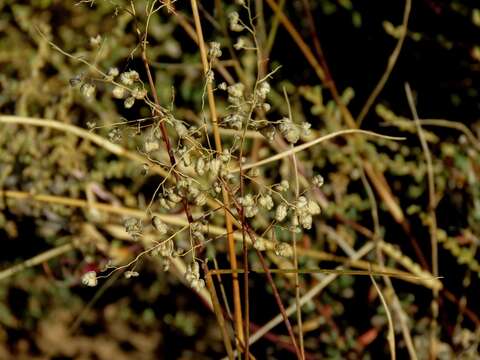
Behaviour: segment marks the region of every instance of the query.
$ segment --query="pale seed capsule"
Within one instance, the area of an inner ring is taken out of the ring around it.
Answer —
[[[279,222],[283,221],[285,218],[287,214],[287,207],[285,204],[281,204],[277,206],[275,214],[275,219]]]
[[[182,198],[171,189],[170,188],[167,195],[168,197],[168,199],[174,203],[178,203],[182,201]]]
[[[228,16],[229,20],[229,26],[231,31],[239,32],[244,30],[244,26],[239,23],[240,18],[238,12],[234,11],[235,12],[231,12]]]
[[[120,79],[123,84],[128,86],[133,84],[134,82],[139,80],[139,73],[134,70],[130,70],[130,71],[122,73],[120,76]]]
[[[147,93],[146,89],[137,87],[132,90],[132,96],[136,99],[140,99],[138,100],[145,98],[145,97],[147,94]]]
[[[322,187],[324,183],[324,177],[318,174],[313,177],[312,182],[313,185],[318,188]]]
[[[152,224],[153,226],[160,234],[165,235],[168,231],[168,225],[161,220],[158,216],[154,216],[152,219]]]
[[[81,278],[82,284],[83,284],[90,287],[95,287],[98,283],[98,282],[95,271],[88,271],[82,275],[82,280]]]
[[[117,67],[113,67],[109,69],[107,75],[108,73],[108,76],[113,78],[119,75],[119,71]]]
[[[222,163],[219,159],[215,158],[216,159],[212,159],[210,163],[210,173],[212,177],[216,178],[218,175],[222,167]]]
[[[126,271],[124,274],[125,278],[130,279],[128,278],[137,277],[139,276],[139,273],[135,271]]]
[[[308,211],[311,215],[317,215],[321,213],[321,209],[319,205],[313,200],[309,200],[307,205]]]
[[[287,180],[283,180],[279,183],[281,184],[276,185],[276,190],[280,192],[284,192],[288,190],[289,188],[289,182]]]
[[[102,40],[102,38],[100,34],[98,34],[94,37],[90,37],[89,42],[90,40],[90,45],[93,47],[98,47],[100,44]]]
[[[186,126],[181,122],[179,121],[175,121],[174,127],[177,134],[180,138],[183,138],[187,136],[188,134],[188,130]]]
[[[119,86],[115,86],[112,91],[112,94],[114,98],[120,99],[124,98],[125,94],[125,89]]]
[[[259,204],[267,210],[271,210],[272,209],[274,205],[272,197],[270,195],[266,194],[267,195],[262,195],[259,200]]]
[[[258,207],[254,206],[246,206],[248,207],[244,207],[244,213],[246,218],[251,218],[255,216],[258,212]]]
[[[300,217],[300,221],[303,228],[306,229],[311,229],[313,220],[312,216],[309,214],[302,214]]]
[[[210,42],[209,55],[210,58],[219,58],[222,54],[220,43],[216,42]]]
[[[228,86],[227,90],[229,95],[235,98],[239,98],[243,96],[245,85],[241,83],[235,83],[235,84]]]
[[[274,251],[277,256],[288,257],[292,257],[293,253],[293,249],[292,248],[288,243],[282,242],[277,242],[275,245]]]
[[[90,83],[85,83],[81,86],[80,90],[81,94],[86,98],[89,99],[93,97],[95,93],[96,88],[94,87],[96,86]]]
[[[207,195],[206,197],[205,193],[202,192],[198,194],[199,195],[195,197],[195,204],[199,206],[203,206],[206,203],[207,199]]]
[[[269,83],[265,81],[264,81],[258,85],[257,94],[260,99],[265,99],[270,91],[271,88]]]
[[[204,159],[200,157],[197,161],[196,164],[195,169],[197,173],[199,176],[203,176],[205,173],[205,163]]]
[[[192,233],[192,236],[193,240],[199,243],[203,243],[205,240],[205,238],[202,232],[198,231],[196,231]]]
[[[146,141],[144,145],[144,149],[146,153],[150,153],[151,152],[159,149],[159,145],[157,141]]]
[[[132,107],[133,106],[135,102],[135,98],[133,96],[129,96],[129,97],[125,99],[124,103],[124,107],[128,109]]]

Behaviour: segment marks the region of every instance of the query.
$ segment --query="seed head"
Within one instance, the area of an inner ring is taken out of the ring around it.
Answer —
[[[129,86],[133,84],[134,82],[139,80],[139,74],[135,70],[131,70],[126,72],[125,72],[120,75],[120,79],[123,84]]]
[[[216,42],[210,42],[209,55],[210,58],[213,59],[221,57],[222,53],[220,43]]]
[[[125,99],[124,103],[124,107],[128,109],[133,107],[133,106],[135,102],[135,98],[133,96],[129,96],[129,97]]]
[[[229,21],[230,30],[236,32],[238,32],[243,31],[244,27],[240,22],[240,18],[238,12],[234,11],[235,12],[232,12],[228,15]]]
[[[276,207],[275,217],[276,221],[281,222],[284,220],[287,215],[287,210],[288,212],[287,206],[285,204],[281,204]]]
[[[140,100],[144,98],[147,94],[147,93],[146,89],[138,87],[135,87],[132,91],[132,93],[131,93],[134,98]]]
[[[277,242],[275,245],[274,251],[277,256],[288,257],[292,257],[293,255],[293,250],[291,246],[288,243],[284,242]]]
[[[120,99],[124,98],[125,94],[125,90],[124,88],[119,86],[115,86],[112,91],[112,94],[114,98]]]
[[[95,287],[98,283],[97,277],[95,271],[88,271],[82,275],[82,280],[81,278],[82,284],[83,284],[90,287]]]
[[[313,177],[312,182],[313,186],[317,187],[318,188],[322,187],[324,183],[324,179],[322,175],[318,174]]]
[[[151,139],[153,140],[146,141],[144,145],[144,149],[146,153],[151,153],[149,152],[155,151],[159,149],[159,145],[158,141]]]
[[[110,77],[114,78],[115,77],[119,75],[119,71],[117,67],[111,67],[113,68],[109,68],[107,75]]]
[[[80,91],[83,96],[88,99],[90,99],[94,96],[96,88],[94,84],[87,82],[81,86]]]
[[[128,278],[137,277],[139,276],[139,273],[135,271],[126,271],[124,274],[125,278],[130,279]]]
[[[269,83],[266,81],[264,81],[260,83],[257,89],[257,96],[262,100],[266,99],[267,96],[270,91],[271,88]]]
[[[98,34],[94,37],[90,37],[90,45],[93,47],[98,47],[100,44],[102,40],[102,38],[100,34]]]
[[[152,220],[152,224],[155,229],[162,235],[165,235],[168,231],[168,225],[161,220],[158,216],[153,216]]]
[[[273,200],[271,196],[267,194],[260,196],[259,203],[260,205],[267,210],[271,210],[272,209],[274,205]]]

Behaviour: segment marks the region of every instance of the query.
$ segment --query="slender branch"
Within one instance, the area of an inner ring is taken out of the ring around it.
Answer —
[[[223,314],[222,310],[215,288],[211,274],[206,263],[204,264],[205,270],[205,277],[207,288],[210,294],[212,301],[214,311],[216,315],[217,319],[221,332],[227,354],[229,359],[232,360],[234,359],[233,351],[232,347],[227,330],[226,323]]]
[[[338,136],[355,133],[359,133],[385,139],[394,140],[403,140],[406,138],[400,137],[396,137],[383,135],[368,131],[357,129],[348,129],[346,130],[341,130],[318,138],[280,153],[270,157],[254,163],[246,165],[242,167],[244,171],[253,168],[267,164],[284,158],[307,149],[322,142],[329,140]],[[235,173],[240,171],[240,168],[235,168],[229,171]]]
[[[31,258],[26,260],[21,263],[0,271],[0,281],[12,276],[28,268],[33,267],[50,260],[54,258],[64,254],[74,249],[74,244],[71,242],[66,244],[55,247]]]
[[[296,314],[298,326],[299,345],[302,358],[305,359],[304,339],[303,334],[303,329],[302,314],[300,304],[300,292],[299,279],[298,272],[296,272],[294,277],[295,293],[295,300],[297,309]],[[298,261],[296,228],[299,222],[297,211],[293,218],[293,222],[292,226],[293,230],[291,232],[292,240],[294,269],[298,270]],[[295,197],[298,201],[300,190],[297,161],[295,154],[292,154],[291,158],[293,165],[294,170],[295,188]],[[287,104],[289,114],[289,118],[293,121],[293,116],[290,103],[285,87],[283,89],[284,96]],[[293,143],[290,147],[293,148]]]
[[[118,145],[113,143],[102,137],[93,133],[73,125],[63,123],[55,120],[9,115],[0,115],[0,123],[20,125],[26,125],[51,128],[61,131],[73,134],[79,137],[90,141],[112,153],[120,157],[124,157],[139,163],[148,164],[151,168],[152,171],[164,177],[168,177],[168,172],[157,164],[144,157],[133,152],[131,152]]]
[[[329,274],[313,287],[308,291],[304,294],[300,300],[300,306],[304,306],[305,304],[309,302],[316,296],[326,287],[333,281],[335,280],[338,275],[336,274]],[[260,339],[267,333],[283,321],[283,314],[279,314],[269,321],[251,336],[248,341],[252,345]],[[374,247],[373,242],[369,242],[356,252],[351,258],[353,260],[357,260],[361,258],[371,251]],[[285,309],[285,313],[290,316],[296,312],[296,304],[294,303]],[[339,267],[336,269],[340,269],[343,267]]]
[[[417,352],[415,349],[411,335],[409,326],[407,322],[408,316],[404,311],[392,283],[391,279],[387,276],[383,276],[383,279],[392,297],[392,306],[397,315],[408,352],[412,360],[417,360]],[[369,183],[362,168],[361,173],[361,179],[367,193],[371,206],[371,210],[374,227],[374,241],[376,245],[376,255],[382,271],[385,271],[385,260],[382,252],[380,246],[382,244],[381,240],[381,233],[377,202],[374,195],[373,190]],[[369,263],[369,270],[373,269]]]
[[[154,100],[156,107],[152,107],[152,113],[156,113],[160,117],[160,121],[158,122],[161,132],[165,147],[169,157],[171,167],[176,167],[176,161],[164,121],[162,121],[165,116],[165,114],[160,110],[161,108],[156,89],[154,81],[150,69],[147,53],[148,22],[152,13],[151,11],[148,16],[147,23],[145,30],[144,36],[141,42],[142,44],[142,58],[147,75],[148,80]],[[189,223],[192,223],[193,221],[187,198],[184,195],[182,198],[182,204]],[[179,177],[178,173],[174,172],[174,175],[177,182],[179,181]],[[152,10],[155,3],[154,1],[152,4]]]
[[[238,276],[233,276],[233,286],[234,314],[236,332],[240,343],[244,344],[245,340],[243,325],[242,309]],[[210,71],[208,61],[206,48],[203,36],[202,28],[196,0],[191,0],[191,4],[192,12],[194,17],[195,27],[200,53],[205,75]],[[215,101],[211,82],[207,80],[207,93],[211,119],[216,149],[220,155],[222,152],[222,144],[219,129]],[[225,220],[227,231],[227,239],[230,264],[232,270],[236,270],[238,266],[237,263],[233,233],[232,218],[228,211],[225,211]],[[222,193],[225,209],[230,209],[230,197],[224,186],[222,187]]]
[[[384,72],[372,92],[369,96],[365,104],[361,110],[357,118],[356,122],[358,127],[360,127],[363,121],[376,99],[383,89],[394,68],[399,56],[407,34],[407,30],[408,24],[411,8],[412,0],[405,0],[405,5],[403,17],[403,21],[401,26],[402,30],[395,47],[387,62],[387,66]]]
[[[0,197],[4,197],[10,199],[34,201],[74,207],[94,209],[113,214],[136,217],[143,219],[147,216],[145,211],[137,209],[102,203],[92,202],[85,200],[58,196],[37,194],[33,195],[26,192],[6,190],[0,190]],[[305,256],[314,259],[343,262],[350,264],[361,269],[367,269],[371,266],[377,273],[383,269],[376,269],[375,266],[367,262],[359,262],[310,249],[297,248],[299,255]],[[421,285],[431,288],[435,287],[442,288],[441,283],[425,271],[412,271],[413,276],[409,276],[409,273],[389,268],[388,273],[392,276],[403,279],[407,281],[420,280]],[[187,219],[174,215],[169,215],[158,213],[152,214],[157,216],[164,222],[170,225],[183,227],[188,225]],[[221,236],[225,235],[225,229],[214,225],[209,225],[204,227],[203,231],[210,235]],[[258,236],[250,229],[253,239],[261,242],[265,244],[267,250],[274,250],[274,243],[268,239]],[[120,239],[131,237],[123,231],[118,231],[109,224],[105,229]],[[380,242],[379,247],[388,254],[391,255],[390,246],[384,242]],[[243,241],[241,233],[234,233],[233,236],[236,241]],[[396,261],[405,266],[404,259],[394,257]],[[247,242],[251,245],[253,240],[247,236]],[[236,269],[235,273],[241,273],[242,271]],[[382,271],[386,271],[385,267]]]

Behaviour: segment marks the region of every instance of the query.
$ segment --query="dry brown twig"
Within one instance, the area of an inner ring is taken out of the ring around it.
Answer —
[[[235,274],[232,278],[233,286],[234,313],[235,325],[235,329],[240,343],[244,343],[245,339],[244,332],[242,310],[238,278]],[[202,28],[196,0],[191,0],[191,6],[195,24],[195,29],[202,62],[204,70],[204,75],[207,76],[210,71],[207,56],[207,52],[203,36]],[[213,88],[211,82],[207,81],[207,93],[213,132],[214,136],[216,150],[220,155],[222,152],[222,144],[219,131],[215,100],[213,92]],[[234,243],[232,235],[233,231],[232,218],[228,211],[225,211],[225,222],[227,230],[227,240],[229,259],[232,270],[236,270],[238,268]],[[222,187],[223,202],[226,210],[230,208],[230,196],[224,187]]]

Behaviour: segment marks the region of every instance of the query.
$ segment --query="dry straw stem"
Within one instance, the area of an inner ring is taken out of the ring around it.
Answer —
[[[394,68],[399,56],[407,34],[408,24],[409,19],[411,10],[411,6],[412,0],[406,0],[405,5],[403,17],[403,21],[401,26],[402,30],[395,47],[387,62],[387,66],[385,70],[377,84],[364,105],[357,118],[357,126],[360,127],[364,119],[368,113],[376,99],[383,89]]]
[[[124,207],[102,203],[94,202],[90,202],[86,200],[57,196],[41,194],[32,194],[27,192],[7,190],[0,190],[0,197],[19,200],[26,200],[81,208],[90,209],[95,209],[113,214],[134,217],[141,219],[146,219],[149,217],[144,210]],[[177,215],[169,215],[158,213],[152,213],[151,216],[158,216],[164,222],[170,225],[179,226],[184,226],[188,225],[188,219]],[[227,235],[224,228],[212,225],[205,225],[202,230],[208,234],[219,236]],[[257,237],[266,243],[268,248],[274,249],[274,244],[269,240]],[[240,233],[234,232],[232,236],[234,240],[241,241],[242,237]],[[250,238],[246,240],[251,244]]]
[[[168,172],[164,169],[146,158],[133,152],[129,151],[118,145],[113,143],[98,135],[73,125],[63,123],[55,120],[9,115],[0,115],[0,123],[19,125],[27,125],[41,127],[46,127],[73,134],[81,138],[88,140],[97,145],[120,157],[124,157],[139,163],[145,163],[151,166],[152,171],[164,177],[168,177]]]
[[[308,268],[300,268],[302,269],[294,268],[268,269],[271,274],[282,274],[286,275],[291,274],[332,274],[341,275],[364,276],[387,276],[391,278],[396,278],[404,280],[413,279],[421,279],[417,276],[406,272],[400,272],[395,270],[391,271],[382,270],[374,271],[372,266],[368,266],[368,270],[358,270],[336,269]],[[230,275],[234,273],[231,269],[227,269],[210,270],[211,274],[224,275]],[[265,274],[265,271],[261,269],[252,269],[248,269],[249,273],[261,274]],[[343,263],[353,266],[356,261],[352,261],[351,259],[346,259]],[[241,274],[245,272],[243,269],[239,269],[234,272]]]
[[[455,129],[463,133],[472,144],[478,152],[480,150],[480,142],[473,133],[467,126],[460,122],[456,121],[452,121],[444,119],[420,119],[419,121],[421,126],[435,126]]]
[[[392,360],[395,360],[396,358],[395,337],[395,333],[391,313],[384,297],[382,293],[373,276],[370,273],[370,278],[378,294],[385,309],[388,321],[388,333],[387,338],[388,340],[391,357]]]
[[[147,216],[143,210],[93,202],[89,202],[85,200],[56,196],[36,194],[36,195],[25,192],[8,191],[0,191],[0,196],[11,199],[26,200],[83,208],[92,208],[109,213],[146,219]],[[299,255],[305,256],[313,259],[343,262],[361,269],[368,269],[370,265],[375,272],[381,274],[380,269],[367,262],[357,261],[309,249],[297,248]],[[394,277],[408,281],[419,282],[425,286],[431,288],[430,280],[432,279],[431,275],[426,272],[418,272],[418,269],[410,267],[413,273],[409,273],[393,269],[385,268],[383,272],[389,276]],[[66,247],[58,247],[38,255],[31,259],[40,259],[30,263],[29,267],[37,265],[44,261],[49,260],[70,250],[74,246],[69,243],[70,248]],[[168,215],[157,213],[152,214],[157,216],[164,222],[174,226],[188,226],[188,220],[175,215]],[[124,240],[130,239],[130,236],[124,231],[124,227],[111,224],[106,224],[105,228],[112,236]],[[225,235],[225,229],[214,225],[209,225],[204,227],[204,231],[211,235],[220,236]],[[11,268],[3,271],[0,280],[19,272],[25,268],[15,266]],[[400,255],[394,250],[386,250],[386,254],[398,254],[391,257],[404,264],[412,260],[405,260],[406,256]],[[265,243],[270,250],[274,250],[274,243],[267,239],[256,236],[256,239]],[[307,269],[298,271],[299,273],[332,272],[332,270]],[[243,240],[241,233],[234,233],[234,239],[239,242]],[[368,272],[352,272],[352,274],[361,275],[368,275]],[[383,244],[382,248],[386,249],[393,248],[391,245]],[[247,241],[251,244],[251,239],[247,237]],[[282,271],[289,272],[289,270],[279,269]],[[237,273],[242,271],[237,269]]]
[[[106,204],[93,202],[89,202],[85,200],[56,196],[46,195],[36,195],[25,192],[17,191],[0,191],[0,197],[19,200],[27,200],[74,207],[85,208],[92,208],[109,213],[140,218],[142,219],[147,218],[145,211]],[[21,264],[15,265],[0,272],[0,281],[18,273],[27,268],[35,266],[64,254],[75,247],[74,243],[69,243],[50,249],[25,261]],[[175,215],[158,214],[152,214],[157,216],[166,223],[177,226],[189,226],[188,220]],[[181,258],[173,258],[172,261],[174,265],[178,270],[180,280],[184,281],[184,274],[186,270],[186,266]],[[226,231],[222,228],[213,226],[206,226],[204,230],[213,235],[224,235]],[[204,288],[198,293],[205,303],[212,308],[209,295]],[[125,231],[124,235],[129,235]]]
[[[225,220],[227,231],[227,241],[230,265],[232,270],[236,270],[238,266],[237,263],[233,233],[232,217],[227,210],[230,208],[230,200],[229,195],[224,186],[222,186],[222,193],[225,210]],[[232,277],[233,287],[234,315],[235,329],[239,340],[242,345],[245,341],[242,312],[239,281],[237,275]],[[206,48],[204,40],[198,8],[196,0],[191,0],[191,6],[195,24],[195,28],[202,62],[204,69],[204,74],[207,75],[209,68]],[[222,153],[222,144],[218,124],[215,101],[211,82],[207,80],[207,93],[211,119],[215,142],[216,149],[219,155]]]
[[[298,271],[297,237],[296,231],[292,229],[291,234],[292,238],[293,256],[294,269],[297,270],[294,277],[295,293],[295,301],[297,309],[297,315],[296,313],[297,320],[299,343],[302,359],[305,359],[302,314],[300,304],[300,289]],[[297,200],[299,198],[300,188],[298,171],[297,160],[294,152],[291,157],[294,169],[295,191],[295,196]],[[289,118],[293,120],[293,118],[290,103],[285,87],[283,89],[284,96],[288,107]],[[299,215],[295,214],[294,219],[295,222],[298,222],[298,216]],[[293,143],[291,146],[292,150],[294,148]],[[293,224],[292,223],[293,227],[297,224]]]
[[[442,282],[437,277],[433,276],[428,271],[424,270],[417,264],[413,262],[410,258],[405,255],[397,248],[390,244],[383,241],[378,241],[378,246],[384,253],[399,263],[405,268],[412,274],[416,275],[422,282],[427,287],[433,290],[442,290],[443,286]]]
[[[395,311],[400,325],[407,349],[412,360],[416,360],[417,358],[411,335],[409,326],[407,321],[408,317],[403,309],[393,286],[391,279],[386,276],[382,276],[387,289],[391,295],[391,301],[393,310]],[[376,243],[376,252],[377,260],[380,265],[381,270],[385,270],[385,259],[378,245],[381,240],[381,233],[380,222],[378,214],[378,209],[377,202],[374,195],[373,190],[369,183],[363,170],[361,172],[361,178],[368,196],[369,201],[371,205],[371,210],[374,227],[374,240]]]
[[[326,61],[322,58],[325,68],[323,68],[308,45],[304,41],[300,34],[284,13],[281,7],[273,0],[267,0],[267,2],[278,17],[280,21],[295,42],[310,65],[311,65],[319,79],[329,88],[336,103],[345,121],[350,128],[356,128],[356,124],[350,112],[341,99],[333,81],[326,73],[327,68],[326,65]]]
[[[425,138],[416,108],[412,93],[409,84],[406,82],[405,87],[408,103],[414,119],[425,158],[427,167],[427,176],[429,196],[429,204],[428,206],[431,249],[432,272],[434,276],[438,276],[438,243],[437,234],[436,203],[435,184],[433,166],[432,156]],[[431,305],[432,314],[432,318],[430,340],[430,356],[436,359],[438,350],[437,348],[438,306],[439,289],[433,289],[433,297]]]
[[[330,274],[326,276],[318,283],[303,295],[300,300],[300,306],[304,306],[305,304],[309,302],[316,296],[334,280],[335,280],[338,275],[336,274]],[[252,345],[260,339],[283,321],[282,314],[278,314],[259,329],[249,338],[249,344]],[[369,242],[366,244],[356,252],[355,251],[350,260],[358,260],[364,256],[371,251],[374,247],[373,242]],[[296,312],[297,305],[294,303],[285,310],[287,315],[290,316]],[[342,269],[342,267],[337,267],[338,270]]]
[[[100,136],[71,124],[67,124],[54,120],[11,115],[0,115],[0,123],[16,125],[27,125],[51,128],[68,133],[71,133],[81,138],[86,139],[120,157],[123,157],[141,164],[148,164],[152,172],[162,176],[169,181],[175,183],[176,179],[169,174],[173,173],[172,168],[168,171],[163,168],[149,158],[127,150],[120,146],[109,141],[101,136]],[[219,207],[216,202],[209,198],[207,201],[208,205],[212,208]]]
[[[233,360],[234,358],[233,350],[227,330],[227,325],[224,318],[222,310],[215,288],[212,278],[211,273],[208,268],[206,262],[204,266],[205,268],[205,277],[207,288],[210,294],[212,301],[213,305],[213,309],[216,315],[220,328],[226,351],[229,359]]]
[[[10,277],[26,269],[39,265],[52,259],[62,255],[74,249],[75,247],[73,243],[68,243],[51,249],[44,252],[20,263],[4,270],[0,271],[0,281]]]
[[[176,161],[165,124],[163,120],[164,114],[161,108],[153,78],[150,69],[147,53],[147,41],[149,20],[154,12],[154,6],[157,1],[153,1],[147,18],[147,22],[145,28],[145,33],[141,42],[142,51],[141,55],[147,75],[148,80],[151,92],[153,96],[155,105],[151,108],[152,114],[156,114],[160,117],[160,121],[158,123],[161,132],[165,147],[167,151],[170,162],[172,168],[176,166]],[[182,204],[189,223],[193,223],[193,220],[188,202],[185,196],[182,199]],[[178,173],[174,172],[174,176],[177,182],[179,181],[179,177]],[[131,3],[133,12],[135,11],[133,2]],[[139,33],[141,32],[137,29]]]
[[[356,129],[349,129],[345,130],[341,130],[318,138],[310,141],[301,145],[293,147],[290,149],[265,159],[254,163],[242,166],[242,170],[247,170],[267,164],[293,155],[294,154],[300,152],[318,144],[325,141],[329,140],[338,136],[356,133],[359,134],[363,134],[381,138],[391,140],[404,140],[404,137],[396,137],[378,134],[374,132],[364,130]],[[230,172],[235,173],[240,171],[240,168],[235,168],[230,170]]]
[[[312,67],[320,80],[329,88],[336,103],[345,122],[349,128],[354,129],[358,127],[356,123],[347,107],[343,104],[333,81],[330,77],[326,77],[325,71],[328,70],[327,63],[323,57],[322,60],[325,70],[318,61],[310,48],[305,42],[297,30],[274,0],[267,0],[267,2],[272,9],[278,16],[280,21],[299,48],[304,56]],[[416,240],[410,232],[410,227],[405,217],[388,184],[381,173],[380,173],[367,161],[363,161],[363,166],[368,176],[374,185],[376,190],[379,194],[393,217],[402,227],[410,239],[415,249],[417,255],[423,266],[427,268],[428,264],[425,260]]]

